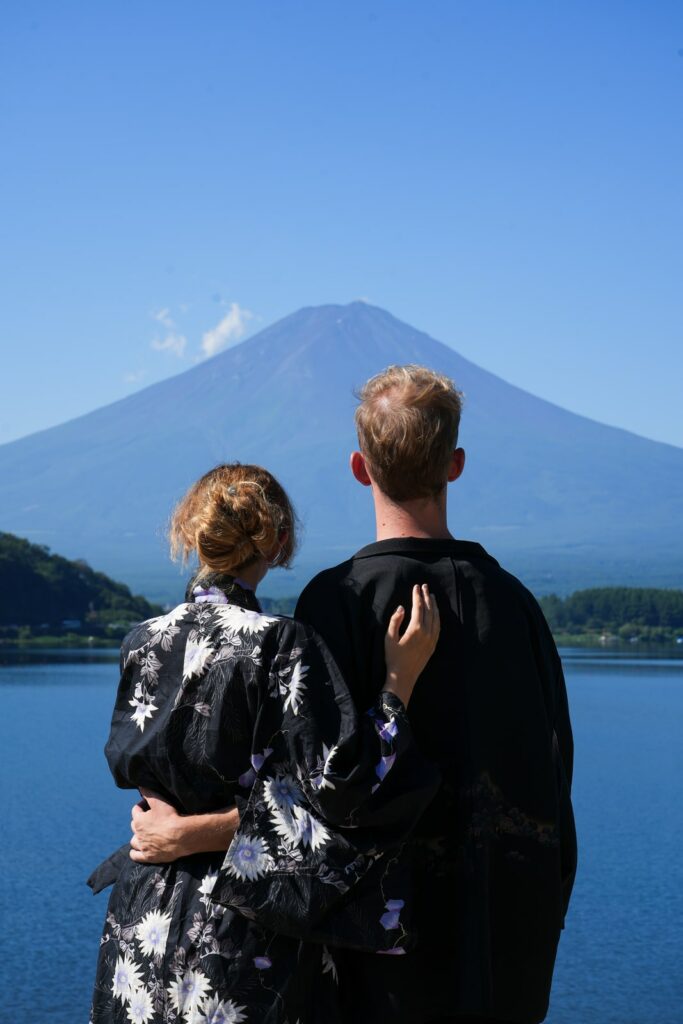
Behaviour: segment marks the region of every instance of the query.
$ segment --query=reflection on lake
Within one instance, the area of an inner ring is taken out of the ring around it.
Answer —
[[[641,652],[563,650],[576,742],[574,797],[580,845],[579,874],[557,964],[549,1024],[680,1024],[683,988],[680,948],[683,937],[683,660]],[[83,881],[101,857],[127,838],[132,794],[114,789],[102,753],[117,682],[117,652],[96,650],[64,651],[0,653],[0,738],[4,767],[2,826],[5,834],[0,899],[5,942],[0,965],[0,1017],[4,1020],[43,1020],[56,1024],[87,1022],[92,977],[107,895],[92,896]]]

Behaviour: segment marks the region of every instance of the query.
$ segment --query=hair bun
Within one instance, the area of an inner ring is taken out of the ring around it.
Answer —
[[[234,463],[217,466],[193,485],[178,504],[172,516],[169,533],[173,557],[181,553],[184,561],[195,550],[202,565],[213,571],[232,574],[250,565],[259,557],[268,557],[281,540],[283,531],[287,532],[278,561],[278,565],[287,565],[291,561],[295,544],[295,515],[288,496],[276,479],[262,467]]]

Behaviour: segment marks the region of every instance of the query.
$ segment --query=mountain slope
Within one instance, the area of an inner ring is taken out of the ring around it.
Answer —
[[[80,630],[82,622],[87,632],[105,633],[107,625],[117,624],[119,636],[133,623],[160,613],[161,609],[150,604],[142,597],[132,595],[127,587],[92,569],[86,563],[70,561],[42,547],[10,534],[0,533],[0,632],[13,625],[62,632],[64,620],[71,620],[73,628]]]
[[[272,574],[264,592],[295,591],[316,568],[339,560],[373,536],[370,497],[351,478],[345,464],[355,441],[353,429],[354,388],[389,363],[421,362],[452,376],[467,396],[460,439],[469,454],[465,475],[451,490],[451,520],[454,533],[478,539],[537,589],[569,589],[586,583],[635,582],[676,585],[683,575],[683,556],[677,534],[683,514],[683,451],[581,418],[512,386],[461,357],[455,351],[366,303],[308,308],[288,316],[247,341],[179,375],[58,427],[0,446],[0,527],[92,561],[158,599],[181,591],[181,573],[167,564],[164,531],[170,507],[195,477],[217,462],[235,459],[260,462],[280,476],[299,509],[306,531],[297,572]]]

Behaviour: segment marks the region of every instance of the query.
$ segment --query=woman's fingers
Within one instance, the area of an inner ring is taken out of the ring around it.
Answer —
[[[407,626],[402,636],[400,632],[406,616],[406,612],[404,606],[398,606],[391,617],[387,631],[387,641],[403,646],[412,643],[417,651],[417,645],[427,643],[433,648],[440,632],[440,620],[438,607],[434,594],[430,592],[428,584],[415,584],[412,589],[411,615]]]
[[[388,636],[393,642],[398,643],[400,638],[400,627],[405,615],[405,609],[400,604],[391,617],[388,628]]]
[[[420,639],[428,645],[431,654],[435,648],[440,632],[440,618],[437,601],[434,595],[429,589],[428,583],[414,588],[414,610],[415,608],[415,592],[417,591],[422,610],[420,621],[413,614],[410,625],[415,633],[419,634]],[[405,637],[410,630],[406,630]]]
[[[434,602],[428,586],[427,584],[423,584],[421,588],[423,603],[424,601],[424,617],[423,624],[426,632],[431,635],[433,628],[433,608]]]
[[[424,615],[424,606],[422,596],[422,592],[420,586],[416,584],[413,588],[412,595],[412,605],[410,621],[405,635],[418,630],[422,627]]]
[[[430,592],[428,587],[425,583],[423,589],[426,611],[426,616],[425,627],[432,638],[436,641],[440,631],[440,616],[437,602],[433,593]]]

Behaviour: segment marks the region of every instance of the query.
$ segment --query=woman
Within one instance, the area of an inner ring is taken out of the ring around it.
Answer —
[[[383,691],[369,714],[359,714],[326,648],[311,630],[289,619],[262,615],[254,591],[270,566],[289,564],[295,545],[293,510],[285,492],[271,475],[259,466],[222,465],[203,476],[178,504],[171,521],[171,549],[185,557],[196,551],[200,566],[183,603],[169,613],[136,626],[122,643],[120,684],[106,754],[117,785],[158,794],[185,814],[215,811],[237,803],[241,825],[227,853],[198,854],[157,866],[125,860],[111,896],[99,954],[91,1022],[218,1024],[241,1021],[262,1024],[332,1024],[339,1019],[334,956],[326,943],[401,954],[410,940],[410,897],[400,845],[436,790],[439,774],[415,749],[405,712],[415,681],[433,651],[439,631],[438,611],[432,596],[414,589],[411,621],[403,637],[398,637],[404,609],[393,614],[386,638],[387,672]]]

